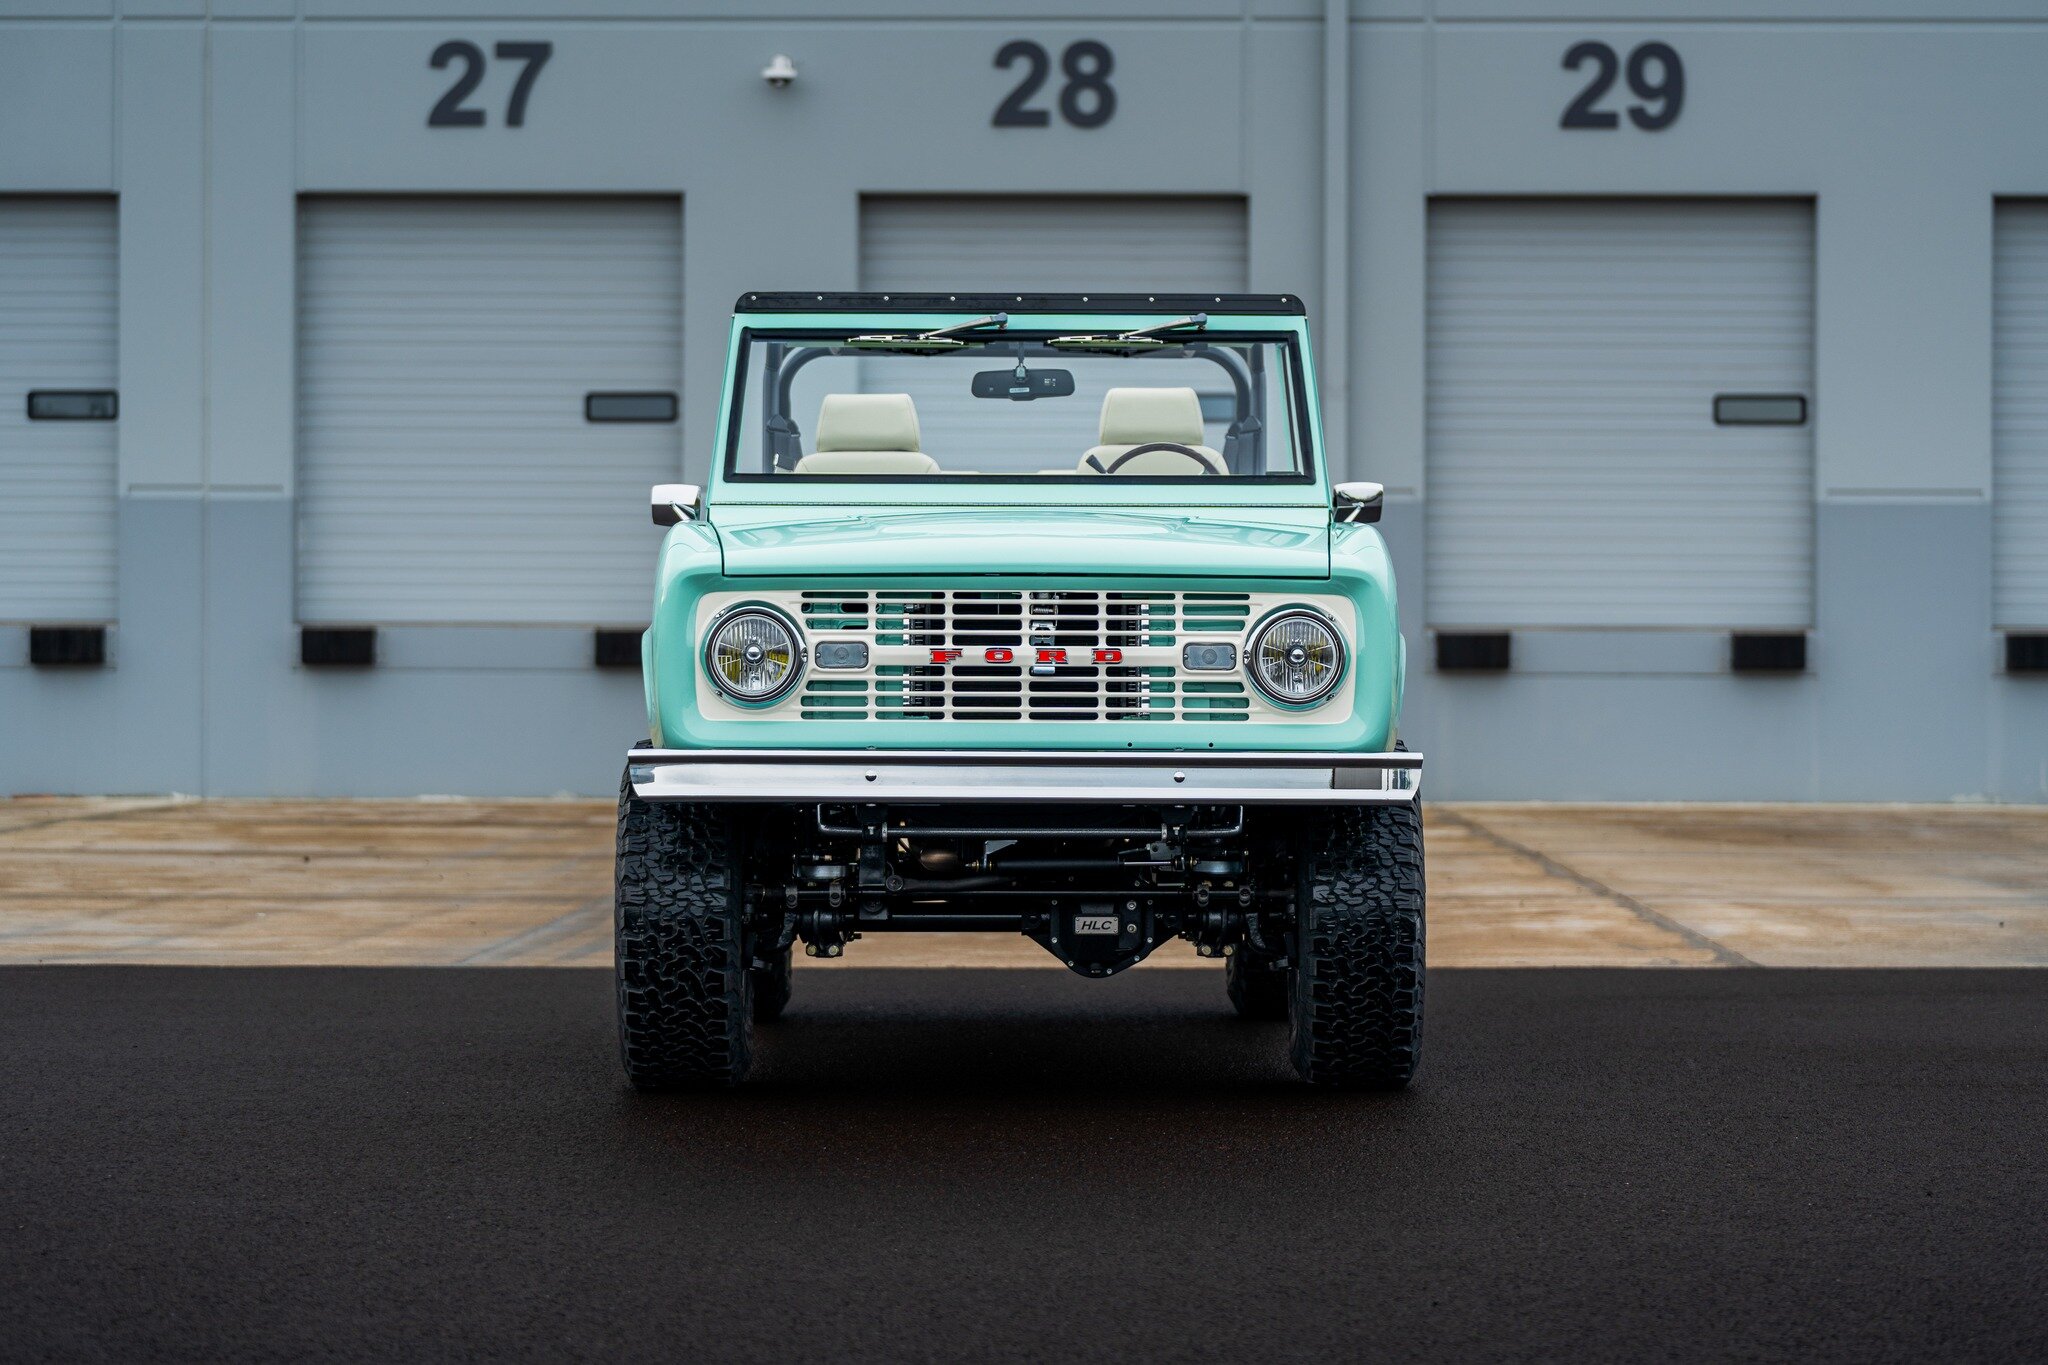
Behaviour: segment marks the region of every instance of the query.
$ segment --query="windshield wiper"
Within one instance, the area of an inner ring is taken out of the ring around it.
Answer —
[[[1184,329],[1205,329],[1208,321],[1206,314],[1198,313],[1180,319],[1118,334],[1082,334],[1053,338],[1046,343],[1050,348],[1113,351],[1128,355],[1147,350],[1167,347],[1176,343],[1159,335]]]
[[[971,332],[984,328],[1007,328],[1008,314],[996,313],[984,317],[919,334],[871,334],[848,338],[844,345],[864,349],[892,350],[915,354],[940,352],[967,347],[970,343],[959,338],[959,334]]]

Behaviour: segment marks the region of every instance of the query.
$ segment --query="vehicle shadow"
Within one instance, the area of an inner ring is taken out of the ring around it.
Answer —
[[[1416,1095],[1320,1091],[1301,1084],[1287,1062],[1287,1025],[1238,1019],[1224,997],[1220,973],[1159,970],[1096,983],[1044,970],[874,969],[800,975],[798,997],[781,1021],[757,1027],[754,1076],[740,1090],[643,1096],[621,1089],[617,1118],[632,1141],[716,1143],[721,1165],[834,1160],[873,1151],[912,1152],[921,1165],[955,1166],[963,1178],[1014,1162],[1020,1145],[1051,1153],[1148,1151],[1147,1164],[1171,1152],[1214,1161],[1317,1128],[1384,1129],[1416,1106]]]

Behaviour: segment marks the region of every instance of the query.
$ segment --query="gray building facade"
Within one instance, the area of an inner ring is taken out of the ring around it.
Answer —
[[[2011,0],[1612,0],[1172,0],[1019,6],[523,0],[7,0],[0,7],[0,791],[243,795],[608,794],[643,719],[637,671],[599,665],[596,632],[642,625],[655,545],[643,485],[707,470],[731,302],[748,288],[1175,288],[1296,292],[1310,301],[1334,465],[1385,484],[1411,662],[1405,732],[1443,798],[2048,801],[2048,82],[2048,6]],[[372,667],[307,664],[303,627],[376,630]],[[592,422],[590,393],[675,394],[675,422]]]

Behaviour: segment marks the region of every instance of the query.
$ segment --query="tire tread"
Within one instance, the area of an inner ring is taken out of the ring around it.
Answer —
[[[1419,1063],[1425,974],[1424,931],[1425,886],[1423,836],[1419,809],[1411,804],[1333,809],[1305,835],[1299,858],[1297,960],[1290,974],[1292,993],[1290,1055],[1297,1072],[1310,1084],[1392,1090],[1407,1086]]]
[[[615,892],[615,949],[618,1017],[622,1061],[630,1083],[643,1091],[741,1083],[751,1067],[752,991],[735,835],[730,820],[714,807],[648,803],[635,797],[629,781],[623,781],[619,803]]]

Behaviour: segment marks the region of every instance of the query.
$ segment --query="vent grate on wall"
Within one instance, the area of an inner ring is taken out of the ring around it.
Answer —
[[[301,629],[301,663],[308,667],[370,667],[376,663],[376,630],[369,627],[320,627],[308,626]]]
[[[1799,673],[1805,671],[1807,664],[1807,642],[1804,633],[1754,633],[1738,632],[1731,636],[1731,670],[1740,673]]]
[[[2015,674],[2048,674],[2048,633],[2013,632],[2005,636],[2005,663],[2007,672]]]
[[[1451,632],[1439,631],[1435,637],[1436,668],[1441,672],[1504,672],[1511,667],[1511,635],[1506,632]]]
[[[29,628],[29,660],[33,666],[90,667],[103,665],[106,660],[106,628],[98,625],[34,625]]]

